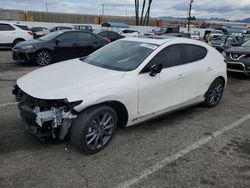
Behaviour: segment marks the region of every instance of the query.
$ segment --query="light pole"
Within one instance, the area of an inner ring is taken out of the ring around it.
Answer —
[[[190,0],[189,10],[188,21],[188,32],[190,32],[190,28],[191,16],[192,4],[194,1],[195,0]]]
[[[48,22],[48,4],[47,0],[46,1],[45,3],[46,7],[46,22]]]
[[[104,10],[105,6],[106,5],[102,4],[102,16],[104,16]]]

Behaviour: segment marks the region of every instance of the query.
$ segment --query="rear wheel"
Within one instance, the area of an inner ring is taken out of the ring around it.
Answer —
[[[72,145],[79,149],[81,151],[86,154],[93,154],[98,152],[105,148],[111,140],[114,134],[115,129],[117,125],[117,115],[113,108],[104,105],[95,107],[81,113],[73,123],[70,134]]]
[[[37,64],[40,66],[44,66],[48,65],[52,62],[52,58],[50,53],[48,51],[42,50],[41,52],[40,50],[37,54],[35,59]]]
[[[224,88],[224,84],[225,85],[222,79],[218,78],[211,84],[211,85],[206,94],[205,93],[205,98],[204,105],[207,107],[213,107],[219,104],[220,101],[223,95]]]

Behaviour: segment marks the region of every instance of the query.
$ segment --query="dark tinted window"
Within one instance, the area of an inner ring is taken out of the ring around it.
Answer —
[[[189,63],[197,61],[203,59],[207,55],[207,51],[206,48],[196,45],[184,44],[182,44],[183,55],[182,53],[182,55],[184,63]]]
[[[79,40],[89,41],[97,39],[96,38],[94,35],[93,35],[89,33],[83,33],[85,32],[81,33],[79,31],[78,36]]]
[[[119,37],[119,34],[115,32],[109,32],[109,36],[114,37]]]
[[[0,24],[0,31],[8,31],[15,30],[11,25],[7,24]]]
[[[167,47],[158,53],[150,62],[147,66],[142,72],[148,72],[150,67],[153,65],[158,64],[162,64],[164,69],[165,68],[180,65],[182,64],[181,51],[181,46],[179,45],[174,45]]]
[[[26,26],[22,25],[21,25],[14,25],[21,29],[27,31],[31,30]]]
[[[74,32],[69,32],[65,33],[59,36],[58,39],[62,41],[63,42],[67,42],[75,40],[77,37],[76,38],[76,33]]]
[[[101,32],[98,34],[103,37],[108,37],[108,33],[105,31]]]

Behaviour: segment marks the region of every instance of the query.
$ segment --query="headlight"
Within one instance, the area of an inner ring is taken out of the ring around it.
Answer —
[[[222,55],[224,57],[228,56],[227,55],[223,50]]]
[[[34,46],[30,45],[21,47],[22,49],[26,50],[34,48]]]

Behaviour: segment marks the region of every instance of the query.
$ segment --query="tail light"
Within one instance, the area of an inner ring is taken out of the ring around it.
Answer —
[[[33,36],[33,32],[29,31],[27,32],[28,34]]]

